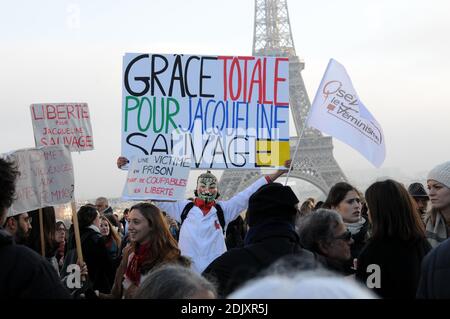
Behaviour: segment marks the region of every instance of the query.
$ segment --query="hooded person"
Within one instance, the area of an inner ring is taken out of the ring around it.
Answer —
[[[318,264],[314,254],[302,248],[295,227],[298,199],[290,187],[276,182],[261,186],[250,198],[246,216],[249,228],[244,243],[244,247],[230,250],[213,261],[202,274],[218,284],[218,294],[223,297],[228,295],[245,282],[255,277],[282,257],[293,255],[303,260],[302,269],[314,269]]]
[[[242,191],[226,201],[219,201],[218,184],[217,178],[209,171],[200,175],[197,180],[197,184],[194,201],[188,200],[180,200],[173,202],[157,202],[158,207],[173,219],[182,225],[180,229],[179,238],[179,246],[182,255],[189,257],[192,261],[192,269],[200,274],[215,258],[221,255],[227,250],[224,235],[224,231],[229,223],[237,218],[241,212],[247,208],[249,197],[262,186],[271,183],[288,170],[280,169],[273,173],[262,177]],[[119,157],[116,164],[119,168],[126,164],[128,160],[123,157]],[[285,167],[290,167],[290,160],[285,162]]]

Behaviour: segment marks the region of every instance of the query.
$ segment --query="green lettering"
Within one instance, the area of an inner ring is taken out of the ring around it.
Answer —
[[[152,106],[150,101],[147,97],[143,97],[141,100],[139,107],[137,125],[138,123],[138,127],[141,132],[146,132],[150,126],[151,122],[152,114]],[[148,105],[149,111],[148,120],[146,126],[143,128],[141,125],[141,115],[142,107],[144,103],[144,101],[146,101]]]
[[[177,100],[173,98],[168,98],[167,105],[167,109],[166,128],[166,134],[168,133],[169,121],[175,130],[177,130],[178,129],[175,122],[173,121],[172,117],[179,113],[180,108]],[[171,113],[170,111],[170,107],[171,101],[174,105],[175,103],[176,108],[175,112]]]
[[[125,116],[125,123],[124,128],[125,126],[125,132],[127,132],[128,122],[128,112],[133,110],[137,108],[138,108],[139,104],[139,99],[136,97],[131,96],[127,96],[126,99]],[[134,106],[130,108],[129,105],[129,101],[132,100],[136,103],[135,104]]]
[[[164,97],[161,97],[161,114],[160,119],[161,117],[161,124],[159,128],[160,129],[157,129],[156,124],[157,121],[155,120],[157,119],[156,112],[157,107],[156,104],[156,97],[154,97],[153,100],[154,104],[153,111],[153,130],[155,133],[159,133],[163,130],[164,126],[164,103]]]

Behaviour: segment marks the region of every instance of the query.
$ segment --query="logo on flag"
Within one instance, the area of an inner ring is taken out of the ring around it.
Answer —
[[[315,128],[340,140],[349,145],[358,151],[377,167],[381,166],[385,157],[385,149],[384,138],[381,126],[366,108],[360,100],[344,67],[336,61],[331,59],[326,70],[323,78],[312,105],[307,125]]]

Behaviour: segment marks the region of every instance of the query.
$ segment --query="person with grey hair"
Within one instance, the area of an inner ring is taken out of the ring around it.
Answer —
[[[322,263],[328,269],[344,275],[349,275],[353,273],[351,267],[351,245],[353,241],[350,231],[346,227],[340,214],[333,210],[325,209],[318,209],[315,213],[306,216],[299,220],[298,230],[301,244],[307,249],[317,254],[322,257]]]
[[[212,283],[200,275],[186,267],[178,265],[164,265],[156,269],[149,273],[141,285],[134,299],[216,299],[217,297],[216,290]]]
[[[249,282],[235,292],[228,296],[228,299],[377,299],[377,297],[369,290],[355,281],[322,271],[307,271],[305,272],[297,272],[296,274],[288,276],[280,274],[269,275]]]

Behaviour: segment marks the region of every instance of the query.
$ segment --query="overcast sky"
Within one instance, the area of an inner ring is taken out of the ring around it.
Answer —
[[[121,87],[122,57],[125,52],[251,55],[253,31],[254,0],[167,0],[69,1],[57,0],[23,1],[2,1],[0,8],[0,82],[1,128],[0,153],[35,146],[29,108],[30,103],[49,102],[88,102],[91,113],[95,147],[94,151],[73,154],[77,198],[91,198],[103,195],[114,197],[120,196],[126,175],[115,167],[116,158],[120,155],[121,118]],[[335,140],[335,157],[346,174],[351,175],[353,170],[368,169],[373,175],[388,169],[409,176],[422,175],[437,164],[450,159],[450,112],[448,99],[450,43],[450,2],[443,0],[329,0],[301,1],[288,1],[292,31],[297,53],[305,62],[303,76],[310,100],[314,95],[329,59],[334,58],[345,66],[361,99],[383,128],[386,140],[386,161],[378,171],[356,151]]]

